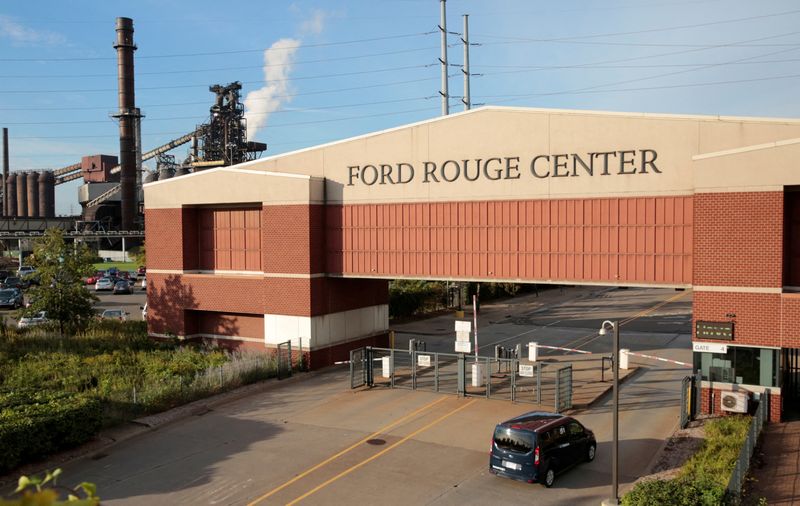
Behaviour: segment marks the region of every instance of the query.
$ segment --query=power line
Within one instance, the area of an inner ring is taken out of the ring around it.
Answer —
[[[353,44],[414,37],[429,35],[439,31],[428,31],[428,32],[369,38],[345,41],[310,44],[301,44],[276,48],[261,48],[208,52],[182,53],[155,55],[137,55],[137,60],[142,59],[153,59],[172,58],[225,55],[262,52],[266,50],[293,50],[303,48],[327,47]],[[0,61],[17,62],[63,62],[86,61],[101,61],[116,60],[116,56],[112,57],[79,57],[57,58],[0,58]]]
[[[416,97],[388,100],[350,104],[345,104],[329,106],[321,106],[312,108],[313,111],[322,110],[328,110],[360,107],[393,103],[427,100],[437,96],[426,96]],[[43,125],[93,124],[115,122],[111,117],[104,120],[51,121],[21,122],[4,122],[1,124],[10,126]],[[173,116],[175,117],[145,118],[143,123],[158,121],[170,121],[191,119],[197,121],[202,121],[206,117],[188,116]],[[246,113],[245,116],[279,114],[304,112],[288,109],[259,113]]]

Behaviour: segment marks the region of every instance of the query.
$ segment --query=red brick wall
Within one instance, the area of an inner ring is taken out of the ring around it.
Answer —
[[[321,206],[297,205],[286,206],[264,206],[262,212],[262,244],[264,272],[277,273],[306,274],[324,272],[323,251],[322,219],[323,215]]]
[[[744,293],[738,292],[718,292],[696,291],[693,294],[693,314],[692,337],[696,339],[696,324],[697,320],[712,321],[730,321],[726,314],[735,314],[734,323],[734,341],[719,341],[731,344],[740,344],[778,346],[781,334],[781,294]]]
[[[699,193],[694,196],[694,267],[693,284],[704,286],[782,287],[783,225],[783,192],[750,192],[745,193]]]
[[[734,413],[722,410],[721,402],[722,390],[705,388],[701,388],[700,411],[703,414],[711,414],[721,416],[726,416]],[[780,394],[770,394],[770,410],[769,421],[774,422],[781,422],[782,400]],[[713,404],[711,399],[713,391]]]
[[[196,319],[196,330],[192,333],[201,334],[208,334],[230,336],[238,336],[263,339],[264,335],[264,320],[262,315],[233,314],[220,312],[206,311],[187,311],[187,317]]]
[[[780,346],[788,348],[800,348],[800,294],[795,293],[791,294],[781,294],[782,310],[782,320],[781,327],[782,333]]]
[[[311,281],[311,307],[312,315],[319,315],[339,312],[376,305],[388,304],[388,289],[389,281],[380,279],[322,278],[316,278]]]
[[[176,316],[177,310],[192,309],[238,313],[263,314],[265,305],[264,283],[262,277],[225,277],[209,275],[185,274],[166,274],[148,273],[147,279],[148,287],[148,321],[152,310],[154,315],[165,311],[165,317]]]
[[[692,197],[663,197],[430,203],[327,206],[328,270],[335,273],[393,276],[518,279],[529,280],[569,280],[619,283],[690,284],[692,271],[692,232],[693,216]]]
[[[180,208],[174,209],[145,209],[145,220],[148,268],[153,269],[175,269],[180,270],[184,268],[183,244],[182,240],[183,214]]]

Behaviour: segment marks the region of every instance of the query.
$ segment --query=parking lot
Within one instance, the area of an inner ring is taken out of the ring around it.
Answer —
[[[436,393],[379,388],[350,391],[347,365],[276,383],[267,391],[209,409],[198,409],[194,415],[120,444],[64,468],[64,482],[90,481],[96,483],[104,504],[330,504],[353,503],[410,504],[597,504],[610,494],[611,405],[607,398],[574,416],[597,434],[597,458],[558,477],[553,489],[496,477],[488,472],[488,456],[492,427],[498,422],[526,412],[530,407],[500,400],[466,399]],[[522,298],[499,309],[502,317],[480,328],[482,336],[491,341],[535,338],[543,343],[585,343],[586,348],[607,349],[609,342],[591,339],[601,318],[633,318],[623,329],[623,342],[633,349],[644,348],[655,354],[686,359],[690,354],[687,317],[691,294],[676,298],[677,291],[667,290],[600,291],[576,287],[545,301]],[[622,385],[620,422],[621,484],[625,488],[646,471],[665,439],[678,424],[679,382],[688,369],[662,363],[645,364]],[[452,347],[453,335],[439,330],[446,321],[434,319],[406,325],[425,334],[432,346]],[[680,315],[683,324],[660,325]],[[493,310],[488,304],[482,313],[487,319]]]
[[[122,309],[128,313],[127,318],[130,320],[142,320],[142,316],[140,307],[143,306],[146,300],[146,292],[142,290],[138,282],[135,287],[133,294],[121,294],[115,295],[110,291],[101,291],[95,292],[93,285],[85,287],[100,298],[95,305],[98,314],[107,309]],[[5,320],[7,325],[16,325],[17,321],[17,311],[10,309],[1,309],[0,314]],[[28,290],[24,290],[26,302],[28,299]]]

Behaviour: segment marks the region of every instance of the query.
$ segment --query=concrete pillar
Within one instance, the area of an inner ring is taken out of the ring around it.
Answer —
[[[625,370],[629,369],[629,349],[620,349],[619,364],[621,370]]]
[[[538,342],[531,342],[529,343],[528,344],[528,360],[532,362],[536,362],[538,359]]]

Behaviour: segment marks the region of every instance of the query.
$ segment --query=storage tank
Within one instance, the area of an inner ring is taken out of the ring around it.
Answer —
[[[19,217],[27,217],[27,174],[22,172],[17,172],[16,175],[17,203],[17,210],[16,215]]]
[[[143,183],[148,183],[156,181],[159,179],[159,175],[157,171],[147,171],[144,177]]]
[[[174,169],[171,167],[165,166],[163,166],[159,168],[158,173],[158,180],[165,180],[170,178],[173,177],[174,173]]]
[[[11,217],[17,217],[16,208],[16,174],[10,174],[7,179],[6,186],[8,193],[8,197],[6,200],[6,216]]]
[[[39,209],[39,217],[50,218],[55,217],[54,199],[55,189],[55,177],[51,171],[41,172],[38,179]]]
[[[174,176],[172,177],[177,177],[185,175],[190,173],[190,166],[188,165],[180,165],[175,171]]]
[[[34,171],[27,173],[27,217],[38,218],[39,216],[39,198],[38,185],[39,173]]]

